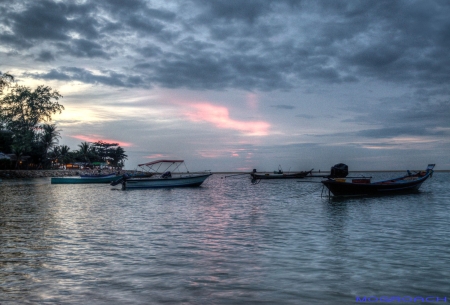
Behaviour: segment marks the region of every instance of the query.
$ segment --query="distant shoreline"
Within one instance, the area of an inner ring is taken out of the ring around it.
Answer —
[[[404,169],[400,170],[349,170],[349,173],[354,173],[381,172],[407,172],[405,171],[407,170]],[[210,173],[217,174],[249,174],[252,172],[212,172]],[[330,173],[330,171],[313,171],[312,174],[326,174]],[[272,171],[259,171],[256,173],[264,173],[262,174],[268,173],[270,174],[274,172]],[[434,172],[450,172],[450,170],[434,170]],[[422,171],[425,169],[418,169],[420,170],[414,169],[408,169],[411,171],[416,172]],[[284,174],[292,173],[297,173],[297,171],[293,171],[287,172],[285,170]]]
[[[76,170],[0,170],[0,179],[28,179],[39,178],[54,177],[77,176],[81,174],[79,173],[84,173],[88,171]],[[402,172],[406,172],[406,170],[366,170],[364,171],[349,171],[349,173],[363,173]],[[212,174],[223,175],[244,175],[252,173],[250,172],[224,172],[211,172]],[[329,173],[329,171],[313,171],[312,174],[323,174],[325,175]],[[119,172],[122,174],[135,172],[135,170],[123,170]],[[450,170],[435,170],[435,172],[450,172]],[[264,174],[273,172],[257,172]],[[291,172],[284,172],[287,173],[296,173],[293,171]],[[409,170],[412,171],[422,171],[420,170]],[[107,173],[105,170],[101,173]],[[113,173],[116,171],[111,171],[109,172]],[[193,173],[200,173],[198,172],[190,172]]]

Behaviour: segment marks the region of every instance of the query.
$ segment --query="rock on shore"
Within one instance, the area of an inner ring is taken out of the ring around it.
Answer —
[[[12,179],[35,178],[52,177],[75,176],[79,175],[81,171],[75,170],[0,170],[0,179]]]

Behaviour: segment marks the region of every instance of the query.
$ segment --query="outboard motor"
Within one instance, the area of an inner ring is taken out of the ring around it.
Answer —
[[[331,166],[330,174],[330,178],[345,178],[348,174],[348,167],[346,164],[340,163],[335,165],[332,168]]]
[[[171,178],[172,176],[170,171],[166,171],[166,172],[162,174],[161,178]]]

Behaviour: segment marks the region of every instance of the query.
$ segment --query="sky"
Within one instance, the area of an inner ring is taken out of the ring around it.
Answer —
[[[60,143],[76,150],[81,142],[105,141],[119,143],[127,152],[126,169],[134,169],[138,164],[160,159],[184,159],[190,171],[272,171],[281,166],[285,172],[314,169],[323,171],[338,163],[346,163],[350,170],[391,170],[424,169],[428,163],[436,163],[436,169],[450,169],[450,1],[380,0],[173,0],[104,0],[100,1],[0,0],[0,70],[14,75],[18,84],[34,88],[42,84],[48,85],[64,96],[60,101],[66,110],[52,118],[61,131]]]

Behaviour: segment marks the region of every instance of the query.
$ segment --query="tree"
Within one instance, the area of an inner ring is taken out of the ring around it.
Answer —
[[[81,158],[84,162],[90,163],[91,151],[91,145],[87,142],[83,142],[77,146],[80,148],[78,152]]]
[[[101,141],[96,141],[98,142],[94,142],[92,145],[96,150],[102,162],[104,162],[108,161],[110,153],[111,153],[112,147],[120,145],[117,143],[109,143]]]
[[[3,130],[3,126],[1,118],[2,118],[3,111],[2,110],[0,106],[0,151],[8,153],[11,152],[11,146],[13,143],[13,136],[12,132],[7,130]],[[14,81],[14,77],[11,75],[7,73],[2,73],[4,74],[0,74],[0,96],[3,95],[3,90],[6,88],[10,87],[13,81]]]
[[[72,161],[71,153],[70,152],[69,153],[70,149],[67,145],[61,145],[59,150],[60,156],[61,157],[59,157],[62,164],[64,165]]]
[[[3,89],[11,86],[12,82],[14,81],[14,77],[11,75],[7,73],[4,73],[0,75],[0,95],[4,94],[3,93]]]
[[[55,162],[60,162],[60,160],[59,160],[61,155],[60,148],[60,146],[54,146],[51,150],[49,154],[49,155],[51,159],[52,163]]]
[[[111,165],[115,167],[123,167],[124,165],[124,160],[128,157],[125,153],[124,149],[119,146],[116,148],[111,150],[109,156]]]
[[[38,123],[44,121],[51,121],[51,116],[57,112],[61,113],[64,107],[57,102],[62,96],[57,91],[53,91],[50,87],[42,85],[38,86],[33,92],[29,87],[15,85],[16,86],[12,88],[10,93],[5,96],[0,102],[1,111],[0,115],[1,115],[0,119],[7,129],[11,130],[14,133],[22,133],[26,131],[32,130],[34,131]]]
[[[45,163],[49,160],[47,160],[48,151],[54,147],[60,141],[57,139],[61,138],[60,133],[55,124],[45,124],[41,126],[42,132],[40,135],[39,140],[39,144],[41,145],[42,149],[42,162]]]

